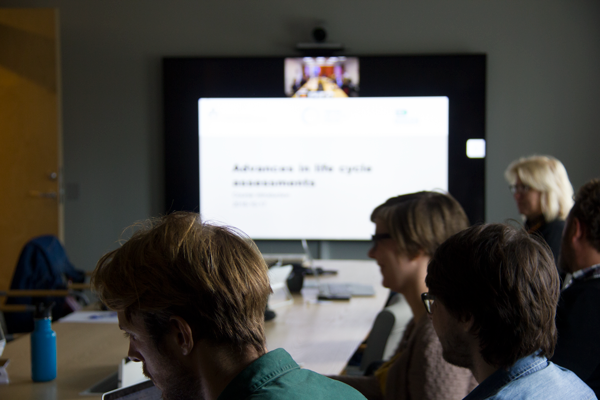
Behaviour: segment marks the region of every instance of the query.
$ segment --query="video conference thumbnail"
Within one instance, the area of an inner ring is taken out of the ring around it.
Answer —
[[[304,57],[302,58],[285,58],[285,93],[287,97],[302,98],[332,98],[359,97],[359,61],[357,57]]]

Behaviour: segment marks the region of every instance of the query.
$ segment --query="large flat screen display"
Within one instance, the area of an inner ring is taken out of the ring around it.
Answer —
[[[423,190],[448,190],[448,97],[399,97],[357,98],[203,98],[199,100],[200,211],[205,219],[215,220],[236,226],[255,239],[293,239],[299,237],[308,239],[367,240],[373,231],[369,216],[374,207],[391,196]]]
[[[467,141],[484,140],[485,56],[469,56],[212,58],[164,59],[166,199],[167,211],[186,210],[200,211],[204,219],[237,227],[254,239],[368,240],[373,231],[370,214],[374,207],[393,196],[423,190],[448,191],[461,202],[472,222],[483,221],[484,159],[467,154]]]

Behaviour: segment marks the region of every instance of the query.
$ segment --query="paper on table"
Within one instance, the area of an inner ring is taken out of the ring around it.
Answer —
[[[118,323],[117,312],[111,311],[76,311],[60,319],[58,322],[64,322],[87,323]]]

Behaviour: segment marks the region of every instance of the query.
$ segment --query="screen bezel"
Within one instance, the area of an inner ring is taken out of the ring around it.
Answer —
[[[471,223],[483,222],[485,217],[485,159],[471,159],[466,156],[466,139],[485,138],[486,54],[468,54],[462,55],[363,56],[349,55],[360,59],[360,97],[416,96],[447,96],[450,100],[448,158],[449,167],[448,184],[449,192],[461,203]],[[202,97],[284,97],[284,61],[288,56],[271,57],[171,57],[163,59],[165,202],[166,212],[180,211],[199,211],[198,99]]]

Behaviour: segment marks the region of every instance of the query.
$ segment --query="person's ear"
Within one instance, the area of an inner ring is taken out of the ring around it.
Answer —
[[[579,219],[577,218],[572,218],[570,225],[571,225],[570,231],[570,240],[571,240],[573,244],[580,242],[585,239],[585,234],[584,230],[583,225]]]
[[[461,328],[462,329],[464,333],[471,333],[472,328],[474,323],[474,319],[472,315],[467,316],[469,317],[464,317],[464,319],[460,321],[459,321]]]
[[[416,254],[408,259],[411,261],[415,261],[417,258],[424,257],[426,256],[425,251],[423,249],[419,249]]]
[[[574,230],[575,230],[574,235],[578,237],[583,237],[584,235],[584,231],[583,226],[579,219],[577,218],[573,218]]]
[[[189,324],[182,318],[178,316],[172,316],[169,321],[171,326],[172,332],[175,336],[177,348],[181,350],[181,354],[185,356],[191,354],[194,346],[193,332]]]

